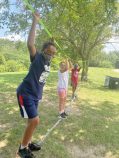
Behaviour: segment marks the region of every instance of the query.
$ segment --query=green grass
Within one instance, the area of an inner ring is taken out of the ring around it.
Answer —
[[[111,90],[107,89],[103,86],[104,84],[105,76],[108,75],[118,77],[119,73],[114,71],[110,69],[94,68],[89,68],[89,81],[86,83],[80,83],[80,87],[77,92],[79,98],[74,102],[73,102],[70,115],[67,120],[60,123],[57,127],[49,136],[46,140],[41,151],[35,154],[39,158],[103,158],[119,158],[119,94],[119,90]],[[25,122],[20,116],[16,98],[15,92],[18,85],[26,74],[26,71],[21,73],[1,73],[0,76],[0,158],[15,158],[15,153],[19,145],[20,140],[24,130]],[[57,120],[58,110],[57,83],[57,72],[51,72],[45,87],[44,91],[43,100],[40,105],[40,109],[41,123],[37,129],[34,135],[33,140],[41,140],[42,136],[46,134],[48,128],[51,128]],[[69,105],[69,101],[71,94],[71,89],[69,86],[69,92],[67,101],[67,105]]]

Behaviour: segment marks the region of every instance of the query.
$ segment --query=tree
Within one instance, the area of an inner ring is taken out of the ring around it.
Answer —
[[[89,1],[90,0],[85,1],[81,0],[77,0],[71,1],[72,0],[64,1],[58,0],[56,4],[56,9],[55,7],[49,15],[47,19],[47,25],[49,21],[49,25],[52,32],[56,33],[56,37],[59,34],[58,38],[60,38],[64,49],[64,51],[68,49],[69,50],[73,50],[73,55],[77,56],[77,60],[82,59],[83,70],[82,71],[82,80],[87,80],[87,78],[88,66],[90,57],[97,53],[92,50],[97,47],[106,41],[111,37],[111,31],[113,30],[113,26],[112,24],[116,23],[116,15],[115,17],[116,12],[115,3],[113,3],[117,1],[107,1],[109,2],[102,0],[93,1],[95,0]]]
[[[30,1],[29,1],[32,6],[36,6],[40,8],[39,9],[42,15],[44,22],[47,26],[51,33],[52,32],[55,39],[59,42],[63,49],[61,52],[61,56],[67,53],[67,55],[76,61],[77,60],[78,61],[81,57],[83,66],[82,69],[82,80],[87,80],[88,72],[88,66],[91,55],[92,56],[98,52],[92,51],[97,47],[98,47],[103,43],[109,39],[113,30],[113,25],[117,23],[118,22],[116,14],[116,0],[81,0],[46,0],[36,1],[32,0]],[[29,13],[28,9],[26,12],[18,13],[13,15],[13,13],[9,15],[9,24],[12,32],[15,28],[13,24],[15,24],[19,26],[17,31],[19,31],[28,30],[29,24],[31,18],[31,14],[27,14]],[[46,39],[48,36],[44,31],[42,27],[40,28],[39,34],[40,38]]]

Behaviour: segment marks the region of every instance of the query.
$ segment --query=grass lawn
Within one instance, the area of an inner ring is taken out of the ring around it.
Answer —
[[[119,158],[119,90],[111,90],[107,89],[103,86],[104,84],[105,76],[108,75],[112,76],[119,77],[119,72],[115,72],[111,69],[93,68],[89,68],[89,81],[86,83],[80,83],[77,93],[79,98],[73,103],[71,108],[70,105],[71,89],[69,86],[69,92],[67,102],[67,106],[69,106],[71,110],[71,112],[68,118],[60,123],[52,132],[46,140],[41,151],[36,153],[35,154],[37,158]],[[26,74],[26,71],[21,73],[1,73],[0,76],[0,158],[15,158],[15,154],[19,145],[22,134],[24,130],[25,122],[20,116],[15,93],[16,89],[18,85],[22,80]],[[41,104],[39,109],[41,118],[41,123],[34,134],[33,139],[37,141],[41,140],[46,133],[49,128],[51,128],[58,119],[58,102],[56,86],[57,84],[57,72],[51,72],[45,87],[44,90],[43,100]]]

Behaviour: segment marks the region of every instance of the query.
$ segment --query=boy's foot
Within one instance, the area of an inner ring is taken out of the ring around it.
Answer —
[[[31,151],[36,151],[41,150],[41,146],[36,143],[33,143],[33,142],[29,144],[28,147]]]
[[[66,115],[64,113],[64,112],[60,114],[59,117],[60,118],[61,118],[65,119],[66,117]]]
[[[65,111],[64,114],[65,116],[69,116],[68,115]]]
[[[30,150],[31,149],[23,148],[25,149],[20,149],[20,147],[17,154],[22,158],[35,158],[35,157]]]

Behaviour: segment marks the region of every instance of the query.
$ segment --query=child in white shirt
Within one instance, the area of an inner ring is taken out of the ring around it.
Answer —
[[[66,61],[61,62],[59,65],[60,68],[58,72],[58,88],[59,102],[59,110],[60,118],[66,118],[67,115],[65,111],[65,107],[67,95],[68,86],[69,72],[68,72],[70,65],[69,67],[69,63],[67,59]]]

